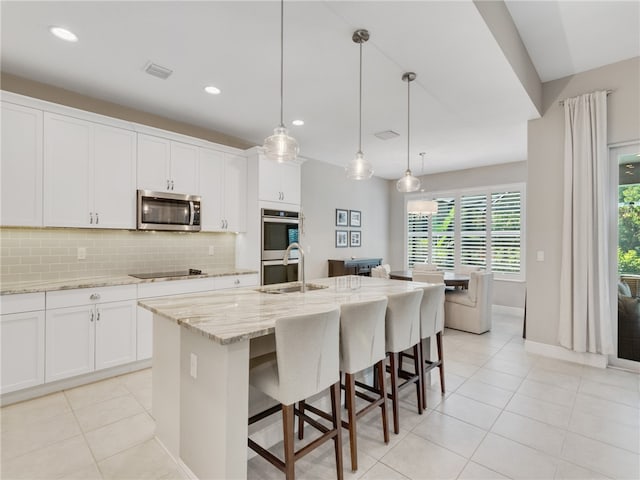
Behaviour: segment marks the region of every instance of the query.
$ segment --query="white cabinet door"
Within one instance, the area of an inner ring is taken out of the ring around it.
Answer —
[[[224,201],[225,209],[226,226],[228,231],[239,232],[245,232],[247,227],[247,158],[239,155],[231,155],[227,154],[225,157],[225,197]]]
[[[43,127],[43,115],[41,111],[8,103],[1,102],[1,184],[0,188],[1,202],[0,224],[15,226],[42,226],[43,155],[42,151]]]
[[[142,134],[138,134],[137,139],[138,158],[137,159],[137,188],[142,189],[156,191],[170,191],[170,166],[171,144],[170,140],[162,138]]]
[[[136,335],[137,351],[136,360],[142,360],[147,359],[152,357],[153,349],[153,313],[145,308],[137,307],[137,330]]]
[[[94,371],[95,324],[95,313],[93,305],[46,310],[46,348],[45,381],[49,382]]]
[[[93,210],[92,205],[92,191],[91,150],[93,131],[90,123],[69,117],[45,113],[44,118],[44,226],[77,227],[85,227],[90,226],[90,214]]]
[[[224,180],[225,164],[224,153],[204,148],[200,150],[200,165],[199,169],[200,173],[199,183],[201,199],[201,226],[203,231],[224,231]]]
[[[94,195],[95,225],[104,228],[113,228],[134,229],[136,225],[136,197],[135,192],[136,138],[135,133],[127,130],[98,125],[95,129],[94,142]]]
[[[291,204],[301,204],[301,169],[300,165],[294,164],[284,164],[280,165],[281,169],[280,177],[281,181],[282,199],[283,202]]]
[[[269,160],[260,154],[259,161],[259,199],[264,201],[294,204],[300,204],[301,195],[300,184],[300,166],[296,164],[282,164]]]
[[[2,394],[37,385],[43,384],[45,376],[45,311],[34,311],[32,312],[10,314],[0,316],[1,362],[1,385],[0,390]]]
[[[136,360],[136,301],[123,301],[97,304],[95,308],[95,370],[101,369],[132,362]]]
[[[199,153],[199,148],[195,146],[171,141],[171,170],[170,168],[171,191],[175,193],[190,194],[198,194],[198,175]]]

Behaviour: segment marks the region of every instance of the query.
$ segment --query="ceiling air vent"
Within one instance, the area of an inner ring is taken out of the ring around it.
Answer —
[[[387,131],[382,131],[374,134],[376,137],[382,140],[387,140],[398,137],[400,135],[396,132],[391,130],[385,130]]]
[[[145,72],[151,75],[164,80],[168,78],[173,72],[171,69],[155,64],[149,61],[145,67]]]

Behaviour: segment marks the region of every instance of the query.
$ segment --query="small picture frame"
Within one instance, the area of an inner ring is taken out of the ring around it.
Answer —
[[[337,209],[336,207],[336,226],[348,226],[348,210],[344,209]]]
[[[352,227],[356,227],[360,228],[361,226],[361,211],[355,210],[349,210],[349,226]]]
[[[360,247],[361,245],[361,231],[357,230],[352,230],[351,232],[350,230],[349,242],[349,246],[352,247]]]
[[[348,231],[344,230],[336,230],[335,243],[336,248],[344,248],[348,247]]]

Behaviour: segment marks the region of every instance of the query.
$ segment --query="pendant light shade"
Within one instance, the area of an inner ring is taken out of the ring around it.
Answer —
[[[364,29],[359,29],[354,32],[352,37],[353,43],[358,43],[360,48],[359,57],[360,60],[359,65],[359,147],[354,159],[349,162],[345,169],[347,178],[355,180],[363,180],[371,178],[374,172],[371,164],[364,156],[362,149],[362,46],[369,38],[369,32]]]
[[[299,150],[298,144],[296,140],[288,134],[288,130],[284,126],[283,114],[284,82],[283,52],[284,48],[284,0],[281,0],[281,15],[280,62],[280,125],[274,129],[274,134],[266,138],[263,146],[266,157],[271,160],[281,163],[293,161],[297,158]]]
[[[416,191],[420,189],[421,183],[419,179],[413,176],[410,167],[410,98],[410,83],[416,78],[416,74],[412,72],[403,73],[402,80],[407,82],[407,169],[404,176],[397,181],[396,187],[399,192],[406,193]]]

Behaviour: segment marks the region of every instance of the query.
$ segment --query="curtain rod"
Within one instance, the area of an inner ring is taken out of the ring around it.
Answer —
[[[607,96],[615,91],[616,90],[608,89],[606,91]],[[559,106],[563,106],[566,99],[562,100],[561,99],[558,103]],[[595,92],[591,92],[589,93],[593,93]]]

